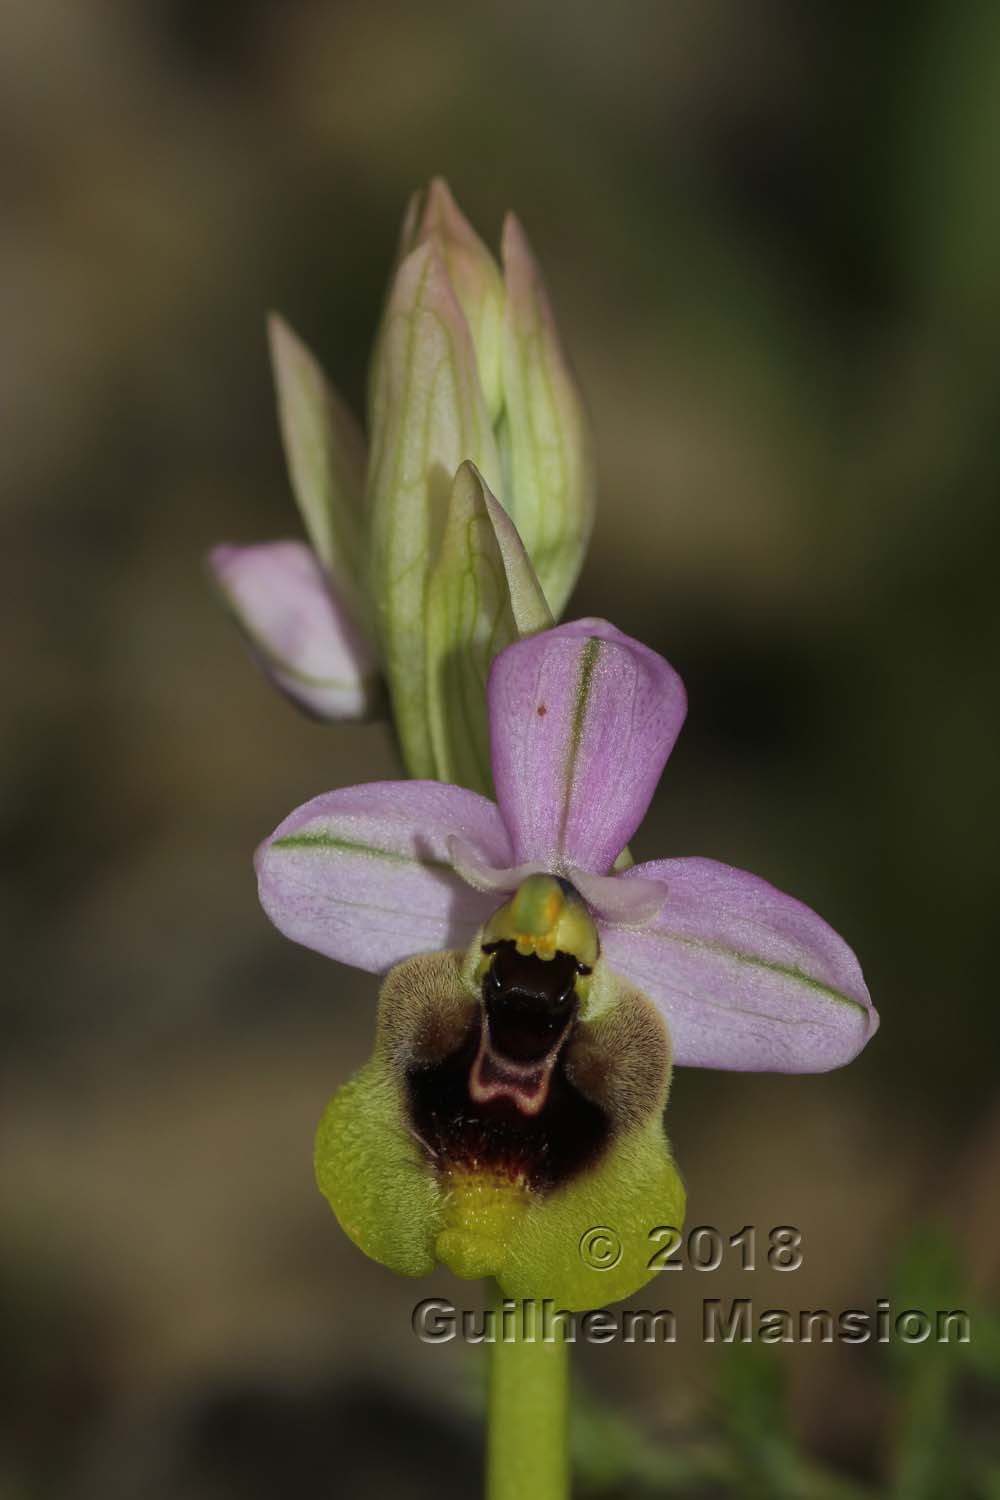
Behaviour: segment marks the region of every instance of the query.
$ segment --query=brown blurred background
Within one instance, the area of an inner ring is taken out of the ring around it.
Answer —
[[[595,542],[571,612],[603,614],[664,652],[687,680],[691,715],[635,853],[703,853],[754,869],[818,907],[860,952],[884,1025],[862,1060],[842,1074],[802,1079],[679,1073],[670,1118],[695,1225],[798,1224],[806,1263],[794,1277],[685,1274],[650,1290],[689,1320],[702,1296],[752,1295],[760,1306],[871,1306],[911,1225],[938,1222],[967,1264],[975,1296],[1000,1292],[1000,1114],[995,950],[996,532],[1000,374],[1000,6],[716,0],[392,5],[388,0],[7,0],[0,12],[0,255],[5,695],[2,771],[4,967],[0,1115],[0,1495],[2,1499],[474,1494],[478,1459],[476,1353],[420,1346],[408,1328],[413,1301],[434,1289],[476,1303],[476,1288],[399,1282],[350,1247],[311,1182],[311,1135],[326,1099],[368,1053],[375,984],[281,940],[256,907],[250,851],[291,808],[322,789],[395,772],[386,731],[309,725],[259,680],[202,578],[209,544],[297,534],[273,413],[262,320],[280,308],[360,409],[367,354],[407,192],[441,172],[487,239],[516,206],[538,251],[598,429],[603,485]],[[877,1482],[894,1438],[878,1349],[790,1350],[792,1429],[809,1451]],[[576,1361],[589,1389],[653,1437],[712,1430],[727,1352],[687,1339],[672,1349],[586,1349]]]

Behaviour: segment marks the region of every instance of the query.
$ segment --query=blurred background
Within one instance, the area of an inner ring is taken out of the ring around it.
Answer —
[[[859,951],[884,1024],[857,1065],[818,1079],[678,1073],[669,1118],[694,1225],[796,1224],[804,1236],[800,1272],[680,1274],[635,1300],[668,1302],[691,1329],[702,1297],[752,1296],[759,1307],[871,1307],[878,1296],[989,1309],[1000,1296],[1000,1014],[995,983],[996,535],[1000,377],[1000,6],[628,0],[619,5],[447,0],[7,0],[0,11],[0,250],[4,700],[12,707],[1,743],[4,961],[0,1082],[0,1496],[7,1500],[475,1494],[480,1392],[476,1351],[418,1344],[408,1320],[420,1295],[479,1296],[446,1277],[410,1285],[366,1261],[342,1235],[312,1183],[311,1135],[327,1098],[369,1052],[375,983],[282,941],[257,908],[250,851],[294,805],[331,786],[395,774],[384,727],[325,729],[304,721],[257,676],[201,572],[210,544],[298,534],[274,419],[263,316],[282,310],[360,411],[368,351],[407,193],[440,172],[489,242],[515,206],[539,254],[598,432],[603,487],[595,540],[571,613],[605,615],[668,655],[689,686],[690,716],[635,854],[705,854],[755,870],[818,908]],[[654,1456],[772,1439],[792,1467],[745,1483],[743,1494],[1000,1495],[989,1380],[927,1345],[907,1362],[873,1346],[793,1348],[750,1357],[687,1337],[673,1347],[580,1349],[575,1364],[607,1443],[581,1458],[586,1493],[723,1493],[723,1478],[668,1473]]]

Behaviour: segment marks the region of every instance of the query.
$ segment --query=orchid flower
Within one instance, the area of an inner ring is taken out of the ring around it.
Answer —
[[[661,1127],[672,1065],[795,1073],[828,1070],[851,1061],[879,1023],[853,951],[817,914],[758,877],[702,857],[658,860],[615,871],[616,863],[639,826],[685,718],[682,680],[662,657],[604,621],[586,618],[511,644],[495,658],[489,680],[489,730],[496,803],[462,787],[425,781],[384,782],[341,789],[316,798],[291,814],[257,852],[257,868],[263,909],[286,936],[332,958],[384,975],[374,1060],[334,1098],[317,1142],[320,1183],[347,1231],[370,1255],[397,1269],[420,1275],[440,1259],[463,1275],[494,1274],[508,1296],[555,1295],[580,1308],[629,1294],[650,1277],[650,1227],[681,1222],[683,1194]],[[623,1252],[613,1269],[588,1267],[575,1252],[581,1235],[593,1224],[614,1226]]]

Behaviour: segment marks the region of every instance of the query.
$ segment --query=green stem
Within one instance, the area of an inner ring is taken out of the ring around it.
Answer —
[[[548,1341],[542,1338],[541,1309],[537,1304],[526,1308],[526,1326],[522,1316],[526,1305],[505,1300],[501,1292],[494,1288],[495,1340],[490,1347],[487,1419],[487,1500],[567,1500],[569,1489],[568,1419],[569,1407],[569,1349],[559,1327],[548,1331]]]

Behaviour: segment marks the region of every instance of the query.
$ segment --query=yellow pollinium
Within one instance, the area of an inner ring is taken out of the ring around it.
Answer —
[[[522,955],[534,954],[541,959],[550,960],[559,952],[570,954],[588,968],[593,967],[599,955],[599,943],[596,927],[585,903],[569,883],[548,874],[539,873],[528,877],[510,900],[495,912],[485,927],[483,943],[512,940]]]

